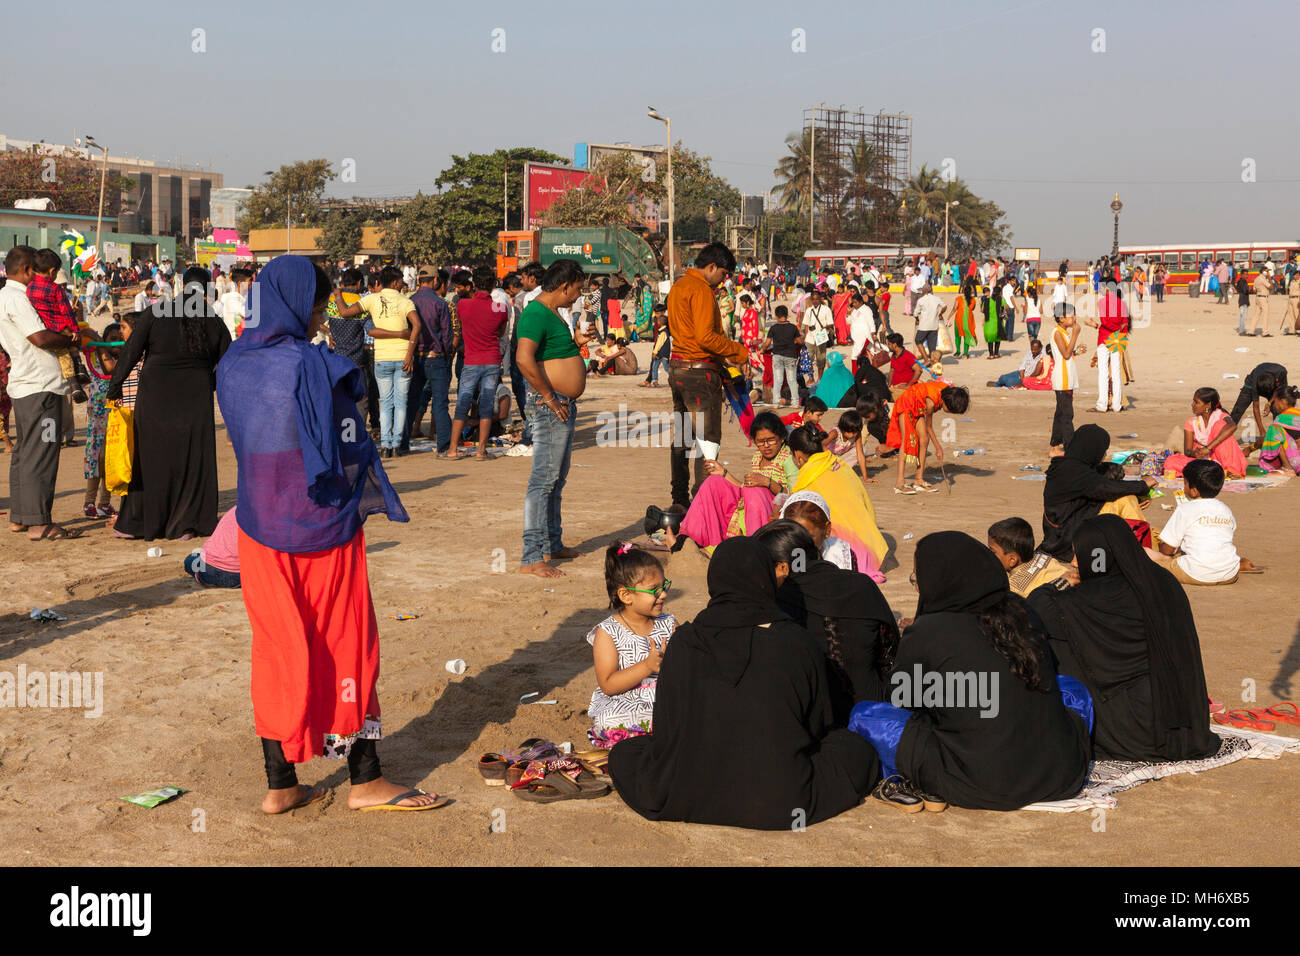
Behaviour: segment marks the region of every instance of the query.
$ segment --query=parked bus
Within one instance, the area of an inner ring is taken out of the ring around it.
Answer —
[[[1283,265],[1300,254],[1300,240],[1266,242],[1140,245],[1121,245],[1118,250],[1126,264],[1149,263],[1147,281],[1158,262],[1170,272],[1166,284],[1166,292],[1186,293],[1189,282],[1199,283],[1201,262],[1208,260],[1212,264],[1221,259],[1246,272],[1248,281],[1253,281],[1266,262],[1273,261],[1276,273],[1280,276]]]
[[[840,269],[845,268],[849,262],[856,262],[865,268],[874,263],[883,273],[899,268],[899,249],[896,245],[891,247],[879,246],[877,247],[846,248],[811,250],[806,252],[803,259],[811,264],[815,274],[825,267]],[[915,266],[919,258],[930,254],[941,255],[942,249],[935,247],[904,247],[902,251],[904,262]]]

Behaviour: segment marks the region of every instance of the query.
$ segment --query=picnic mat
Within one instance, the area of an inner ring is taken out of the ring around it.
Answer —
[[[1217,768],[1246,758],[1263,759],[1278,759],[1285,753],[1300,753],[1300,739],[1216,725],[1210,728],[1222,738],[1219,751],[1214,756],[1202,759],[1161,763],[1149,763],[1109,760],[1095,761],[1090,765],[1088,779],[1079,794],[1066,800],[1038,802],[1021,809],[1054,812],[1075,812],[1099,808],[1114,809],[1119,804],[1113,795],[1131,789],[1143,783],[1185,773],[1196,773]]]

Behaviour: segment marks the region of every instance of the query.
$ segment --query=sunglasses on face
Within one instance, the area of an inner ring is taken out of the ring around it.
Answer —
[[[636,593],[643,593],[651,595],[657,598],[662,594],[666,594],[672,583],[670,579],[665,579],[662,584],[654,588],[649,589],[628,587],[624,589]]]

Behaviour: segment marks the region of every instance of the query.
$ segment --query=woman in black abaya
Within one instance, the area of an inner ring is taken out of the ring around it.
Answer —
[[[1044,488],[1043,541],[1039,549],[1062,561],[1068,562],[1072,556],[1071,542],[1079,525],[1088,518],[1096,516],[1104,503],[1131,495],[1143,498],[1155,482],[1153,478],[1118,480],[1105,478],[1097,470],[1109,446],[1110,436],[1102,427],[1088,423],[1075,431],[1062,456],[1054,458],[1048,468]]]
[[[175,539],[211,535],[217,524],[217,480],[214,403],[215,369],[231,342],[228,329],[213,311],[205,295],[210,279],[207,270],[193,266],[185,272],[182,296],[139,313],[106,393],[107,400],[121,399],[123,381],[143,356],[144,360],[135,407],[135,444],[130,485],[113,530],[118,537]],[[256,396],[246,396],[245,401],[257,401]]]
[[[1101,514],[1082,523],[1074,538],[1081,584],[1063,591],[1036,589],[1028,601],[1045,623],[1062,673],[1082,679],[1093,697],[1095,711],[1094,748],[1097,758],[1159,762],[1205,758],[1217,752],[1219,740],[1209,727],[1206,687],[1197,631],[1185,591],[1170,572],[1148,558],[1122,517]]]
[[[811,535],[796,521],[781,519],[763,526],[753,537],[765,544],[773,560],[791,565],[791,574],[777,591],[777,604],[798,624],[807,630],[827,656],[835,726],[846,727],[853,705],[862,700],[888,700],[886,679],[897,651],[899,634],[894,615],[876,583],[865,575],[842,569],[820,557]]]
[[[934,794],[952,805],[975,809],[1014,810],[1039,801],[1061,800],[1080,792],[1089,763],[1088,729],[1083,715],[1067,707],[1047,640],[1022,599],[1010,592],[1006,573],[985,545],[960,532],[943,532],[924,536],[917,545],[915,576],[920,597],[915,622],[903,633],[890,682],[893,703],[901,701],[912,712],[895,736],[897,771],[914,792]],[[888,704],[867,703],[856,706],[850,727],[877,742],[873,721],[889,720]],[[963,701],[950,691],[950,675],[969,674],[986,694],[963,691]],[[943,689],[934,699],[922,691],[930,674],[937,674]],[[1086,715],[1087,703],[1072,693],[1073,706]],[[888,800],[905,809],[904,801]]]
[[[763,545],[746,536],[724,540],[715,551],[708,570],[709,605],[691,622],[678,627],[660,666],[653,734],[619,742],[610,752],[609,769],[619,794],[628,805],[646,818],[778,830],[828,819],[856,805],[877,780],[878,764],[870,744],[848,730],[834,730],[824,654],[776,604],[777,581],[788,573],[788,566],[775,567]]]

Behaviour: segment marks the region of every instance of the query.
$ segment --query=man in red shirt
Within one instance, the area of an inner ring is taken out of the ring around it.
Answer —
[[[1123,411],[1124,407],[1122,370],[1123,354],[1127,347],[1127,339],[1130,327],[1129,314],[1115,283],[1108,281],[1103,283],[1098,304],[1099,323],[1089,320],[1086,324],[1099,329],[1097,349],[1091,362],[1098,370],[1098,399],[1095,408],[1096,412]]]
[[[456,408],[451,431],[449,458],[460,459],[459,444],[466,417],[477,395],[479,441],[476,460],[487,461],[486,446],[492,422],[502,360],[500,341],[508,316],[507,309],[493,300],[490,293],[495,283],[496,276],[493,267],[484,265],[473,269],[474,293],[459,299],[456,304],[464,345],[465,364],[459,376]]]

